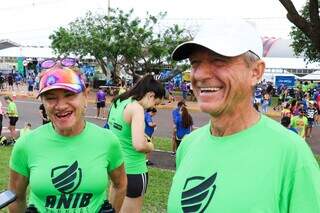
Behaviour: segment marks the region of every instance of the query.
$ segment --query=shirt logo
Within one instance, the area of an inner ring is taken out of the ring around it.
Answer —
[[[210,178],[205,179],[205,177],[197,176],[192,177],[187,179],[185,183],[181,197],[181,204],[183,212],[196,212],[203,213],[210,203],[213,196],[215,192],[216,186],[214,183],[217,175],[217,173],[216,173],[209,177]]]
[[[51,179],[53,184],[56,189],[62,193],[66,194],[70,194],[71,193],[77,189],[81,182],[82,176],[82,172],[81,168],[78,168],[78,163],[76,160],[72,165],[68,166],[69,165],[60,166],[56,167],[51,170]]]

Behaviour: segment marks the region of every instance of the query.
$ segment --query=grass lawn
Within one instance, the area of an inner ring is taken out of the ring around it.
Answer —
[[[154,137],[153,140],[154,146],[155,144],[155,149],[165,151],[171,151],[172,149],[172,147],[171,138],[158,137]]]
[[[143,212],[155,212],[159,213],[162,212],[166,212],[166,207],[167,199],[172,180],[174,173],[173,171],[169,171],[160,169],[153,168],[149,168],[149,183],[143,209]],[[9,173],[8,163],[12,147],[0,147],[0,190],[6,189],[8,182],[8,171]],[[161,139],[156,141],[161,144],[162,143]],[[7,211],[3,210],[0,210],[1,213]]]

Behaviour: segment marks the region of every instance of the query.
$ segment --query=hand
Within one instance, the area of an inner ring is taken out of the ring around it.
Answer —
[[[151,142],[152,142],[151,136],[150,138],[146,133],[145,135],[144,135],[148,143]]]

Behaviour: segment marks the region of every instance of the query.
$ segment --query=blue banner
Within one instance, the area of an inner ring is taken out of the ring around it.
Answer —
[[[295,76],[276,76],[275,79],[275,84],[276,88],[281,87],[279,86],[283,86],[290,87],[291,88],[295,86]]]

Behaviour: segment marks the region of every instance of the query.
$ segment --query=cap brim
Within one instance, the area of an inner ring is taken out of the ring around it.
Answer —
[[[178,61],[183,60],[188,58],[193,51],[193,50],[197,48],[202,47],[206,48],[206,47],[200,44],[196,43],[192,41],[188,41],[190,42],[185,42],[176,47],[172,54],[172,59],[176,61]]]
[[[69,84],[56,84],[48,86],[41,90],[37,96],[37,98],[46,92],[54,89],[62,89],[67,90],[69,91],[77,94],[83,91],[79,85]]]
[[[180,45],[173,51],[172,55],[172,59],[176,61],[184,60],[185,59],[189,58],[192,53],[197,49],[200,47],[203,48],[208,49],[208,50],[220,55],[227,57],[234,57],[242,54],[249,50],[239,50],[228,48],[227,52],[222,45],[213,45],[210,47],[209,45],[194,41],[188,41],[190,42],[185,42]]]

